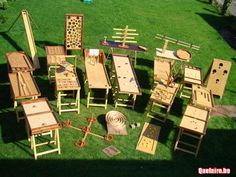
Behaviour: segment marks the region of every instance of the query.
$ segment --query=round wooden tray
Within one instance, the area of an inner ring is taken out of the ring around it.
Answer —
[[[184,60],[190,60],[191,58],[192,57],[190,52],[186,50],[182,49],[178,49],[176,52],[176,56],[181,59]]]

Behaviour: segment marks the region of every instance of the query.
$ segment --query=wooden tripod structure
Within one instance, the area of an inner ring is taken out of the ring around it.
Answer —
[[[40,66],[38,58],[38,53],[36,47],[34,38],[31,26],[30,19],[32,22],[32,20],[29,15],[27,11],[26,10],[22,10],[21,12],[15,20],[8,30],[8,32],[10,31],[15,24],[21,15],[22,16],[23,21],[27,37],[28,43],[30,50],[33,63],[35,68],[38,69],[40,68]]]
[[[127,43],[137,43],[136,39],[135,41],[135,36],[138,36],[139,34],[134,32],[136,32],[136,29],[129,29],[127,24],[126,27],[124,29],[118,28],[113,28],[114,31],[116,36],[112,36],[113,39],[115,39],[115,42],[121,42],[121,45],[118,47],[127,48],[129,47],[125,44]]]

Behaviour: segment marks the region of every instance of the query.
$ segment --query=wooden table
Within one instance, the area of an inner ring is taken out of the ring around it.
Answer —
[[[29,71],[31,72],[35,70],[31,61],[29,57],[22,51],[18,52],[12,52],[6,53],[6,55],[8,66],[8,72],[16,72],[25,71]]]
[[[169,86],[167,86],[160,84],[158,84],[154,89],[151,95],[150,100],[151,103],[150,104],[149,110],[147,116],[158,120],[164,122],[165,122],[167,117],[168,117],[169,112],[172,105],[176,96],[177,92],[179,88],[179,84],[175,83],[173,83]],[[153,110],[155,110],[155,106],[157,107],[166,109],[166,113],[164,115],[159,112]],[[157,114],[158,116],[158,117],[156,116]]]
[[[127,46],[126,48],[122,47],[121,46],[122,43],[118,42],[110,41],[109,40],[104,43],[104,40],[100,40],[100,45],[106,47],[107,47],[111,50],[108,51],[108,57],[111,53],[112,55],[114,51],[114,49],[118,49],[132,51],[134,52],[134,66],[136,66],[137,60],[136,62],[137,56],[137,52],[146,52],[147,50],[147,49],[137,45],[131,44],[126,44]]]
[[[17,110],[18,102],[19,101],[23,99],[29,99],[27,98],[33,99],[37,99],[41,94],[39,89],[31,73],[29,72],[19,72],[15,73],[10,73],[8,74],[10,82],[11,88],[11,96],[14,101],[14,108],[16,112],[17,121],[19,122],[20,119],[22,119],[19,115]]]
[[[192,104],[198,107],[211,111],[214,107],[214,100],[211,90],[208,89],[208,88],[198,85],[193,85],[192,88]]]
[[[180,128],[178,136],[176,142],[175,146],[175,150],[179,150],[195,155],[195,157],[197,156],[200,146],[203,137],[206,133],[207,126],[209,117],[209,111],[195,107],[195,106],[188,105],[186,109],[181,122],[179,126]],[[193,139],[194,140],[183,138],[183,135]]]
[[[55,75],[56,82],[57,102],[57,106],[59,110],[59,116],[63,112],[77,111],[78,115],[80,112],[80,90],[81,88],[77,75],[74,65],[70,64],[67,62],[60,65],[56,68]],[[62,97],[64,96],[75,96],[75,102],[67,103],[62,103]],[[75,108],[62,109],[62,106],[66,106],[67,105],[74,105]],[[64,93],[67,91],[71,92],[72,90],[73,94]],[[74,93],[76,90],[76,96]]]
[[[55,66],[59,63],[66,60],[65,55],[66,57],[66,51],[64,47],[65,46],[45,46],[46,55],[47,63],[48,78],[50,82],[50,83],[54,81],[55,75]]]
[[[32,100],[22,101],[22,105],[26,119],[26,128],[29,139],[30,137],[31,145],[31,149],[33,149],[35,160],[39,156],[50,153],[55,152],[61,153],[60,147],[59,134],[59,129],[60,127],[58,119],[57,119],[52,110],[47,99],[45,98],[38,98],[40,99]],[[36,137],[40,136],[41,135],[51,135],[51,138],[54,132],[54,136],[53,140],[50,140],[46,142],[36,144]],[[55,148],[50,149],[52,150],[41,151],[43,152],[37,152],[37,147],[40,146],[44,145],[48,145],[49,144],[54,144]]]
[[[86,80],[88,84],[89,92],[88,90],[87,103],[87,108],[90,106],[101,106],[107,108],[108,96],[109,90],[111,87],[110,81],[106,70],[105,63],[106,60],[105,55],[102,49],[99,49],[99,55],[95,57],[96,56],[90,56],[89,54],[89,50],[91,49],[86,49],[84,50],[85,62]],[[99,97],[91,97],[92,91],[96,91],[94,90],[105,90],[105,94],[104,98]],[[94,103],[90,103],[90,100],[97,100],[104,101],[106,102],[102,104]],[[94,64],[93,58],[95,58],[95,62]]]
[[[191,58],[184,60],[186,59],[182,59],[178,57],[177,58],[176,51],[166,50],[165,49],[164,53],[162,48],[156,48],[156,56],[159,57],[163,58],[170,59],[183,62],[190,62],[191,60]]]
[[[113,59],[112,72],[111,77],[114,78],[114,83],[113,88],[115,96],[115,107],[120,106],[131,107],[134,109],[136,98],[137,95],[141,95],[142,94],[140,88],[134,69],[132,65],[131,64],[130,60],[127,55],[115,54],[112,55]],[[126,99],[119,97],[122,95],[128,95],[129,99]],[[132,104],[128,104],[129,101]]]
[[[197,67],[194,67],[190,65],[185,65],[184,68],[184,77],[183,79],[181,92],[180,97],[190,98],[192,93],[192,85],[194,84],[198,85],[202,85],[202,73],[201,68]]]

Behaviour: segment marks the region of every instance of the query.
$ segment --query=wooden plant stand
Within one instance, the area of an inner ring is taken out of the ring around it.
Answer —
[[[9,73],[8,76],[10,81],[11,89],[11,98],[13,99],[14,103],[14,108],[16,113],[17,121],[18,122],[21,120],[19,119],[24,119],[24,117],[20,117],[19,114],[18,109],[17,111],[18,102],[23,100],[24,99],[37,99],[41,94],[39,89],[31,73],[32,72],[19,72],[15,73]]]
[[[142,94],[134,69],[127,55],[115,54],[113,54],[113,62],[111,72],[111,81],[113,78],[113,90],[115,98],[115,108],[117,108],[117,106],[130,107],[134,109],[136,98],[137,95],[141,95]],[[120,96],[128,96],[128,98],[124,98]]]
[[[62,112],[67,112],[76,111],[79,115],[80,111],[80,91],[81,87],[79,82],[75,68],[72,64],[70,64],[67,62],[63,62],[63,64],[60,64],[59,67],[56,68],[55,75],[56,82],[57,102],[57,106],[59,110],[59,114],[60,116]],[[62,103],[62,97],[67,97],[65,96],[70,96],[75,97],[75,102],[66,103]],[[62,109],[62,106],[68,106],[69,104],[70,108],[69,108]],[[64,93],[67,92],[72,92],[72,94],[70,93]],[[70,107],[73,106],[73,108]]]
[[[186,98],[190,98],[192,94],[192,85],[194,84],[198,85],[202,85],[202,75],[201,68],[195,67],[189,65],[185,65],[184,68],[184,76],[182,84],[181,92],[180,96],[182,99],[182,97]]]
[[[206,133],[209,116],[209,112],[206,110],[202,109],[189,105],[188,105],[186,109],[181,122],[179,126],[179,131],[174,150],[178,150],[195,155],[195,158],[198,154],[199,150],[203,137]]]
[[[92,117],[88,119],[89,124],[88,125],[88,126],[83,127],[79,128],[72,126],[72,124],[70,120],[67,120],[63,122],[63,127],[73,128],[73,129],[83,132],[84,136],[83,136],[82,140],[76,141],[75,144],[77,147],[81,148],[85,146],[86,144],[86,140],[88,135],[91,135],[103,140],[109,141],[109,142],[113,140],[113,139],[112,135],[107,134],[103,136],[97,134],[92,132],[91,129],[92,124],[96,122],[97,119],[94,117]]]
[[[102,49],[96,49],[99,50],[98,55],[99,56],[91,56],[89,55],[90,51],[90,49],[85,49],[84,51],[85,61],[86,81],[87,84],[88,82],[88,89],[89,89],[87,97],[87,108],[89,108],[89,106],[101,106],[105,108],[106,110],[108,101],[108,96],[109,90],[111,87],[110,81],[106,70],[105,64],[106,58],[104,53]],[[105,95],[103,98],[99,97],[91,96],[92,92],[94,92],[97,90],[103,90],[105,91]],[[91,104],[91,101],[96,101],[96,100],[100,101],[104,101],[104,103],[96,103],[92,102]],[[97,61],[92,61],[92,60],[96,60]]]
[[[42,155],[55,152],[61,153],[60,147],[59,132],[60,125],[58,120],[54,114],[51,108],[47,99],[48,98],[38,98],[40,99],[32,100],[22,101],[22,105],[26,119],[26,127],[28,138],[30,139],[31,143],[31,149],[33,149],[35,159]],[[36,141],[37,137],[43,136],[44,135],[52,135],[49,141],[38,143]],[[37,147],[40,146],[47,145],[49,144],[54,144],[54,147],[50,146],[51,148],[50,150],[40,151],[42,152],[37,152]],[[52,137],[53,133],[55,137]]]
[[[179,84],[173,82],[171,86],[166,86],[159,84],[155,87],[151,95],[150,100],[150,105],[147,116],[148,117],[158,120],[162,122],[165,122],[167,118],[171,107],[173,103],[179,88]],[[161,109],[161,108],[166,110],[166,112],[164,114],[160,112],[163,110],[158,111],[154,109],[156,108],[154,107]]]

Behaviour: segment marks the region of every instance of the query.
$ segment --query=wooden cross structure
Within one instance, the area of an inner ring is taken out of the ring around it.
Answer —
[[[112,36],[113,39],[115,39],[115,42],[121,42],[120,47],[124,48],[128,48],[127,43],[137,43],[136,39],[135,41],[135,36],[138,36],[139,34],[134,32],[136,32],[136,29],[129,29],[127,24],[126,27],[124,29],[118,28],[113,28],[114,31],[116,36]]]

